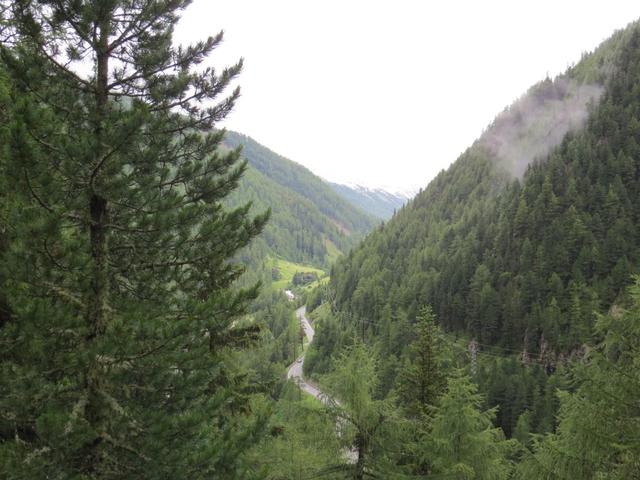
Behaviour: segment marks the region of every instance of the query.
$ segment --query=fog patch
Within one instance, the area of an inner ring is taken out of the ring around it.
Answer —
[[[589,106],[597,103],[604,89],[601,85],[578,84],[575,80],[559,77],[552,81],[548,79],[534,86],[522,97],[500,114],[483,134],[480,139],[481,144],[493,152],[514,176],[521,178],[529,164],[536,159],[544,159],[562,140],[568,132],[578,130],[584,125],[589,113]]]

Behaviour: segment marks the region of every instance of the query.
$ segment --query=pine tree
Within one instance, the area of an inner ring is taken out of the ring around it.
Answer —
[[[10,231],[7,218],[9,201],[6,194],[8,187],[6,182],[7,176],[6,171],[7,163],[6,150],[3,146],[0,150],[0,259],[8,248]],[[4,69],[0,69],[0,145],[5,146],[8,142],[8,120],[10,109],[10,96],[8,88],[8,82],[5,74]],[[4,290],[0,290],[0,330],[6,322],[10,320],[12,314]],[[0,285],[4,284],[3,277],[4,273],[2,268],[0,268]]]
[[[1,288],[14,315],[0,330],[2,369],[0,377],[0,467],[5,478],[243,478],[242,453],[263,421],[250,415],[252,401],[245,374],[237,369],[233,350],[251,343],[257,329],[236,320],[257,289],[234,290],[232,285],[243,269],[227,261],[262,229],[267,215],[250,218],[248,205],[226,212],[220,202],[234,189],[245,168],[237,150],[223,152],[218,148],[225,132],[213,128],[232,109],[240,93],[237,89],[219,100],[241,70],[242,62],[220,71],[200,66],[223,39],[222,33],[187,47],[172,46],[172,31],[189,0],[20,1],[2,2],[10,17],[14,43],[2,46],[2,56],[13,86],[10,151],[6,171],[11,175],[6,195],[16,199],[7,213],[12,239],[2,258]]]
[[[343,480],[344,476],[339,473],[332,474],[330,465],[335,464],[335,459],[342,454],[336,435],[334,419],[319,403],[306,395],[302,395],[297,385],[289,383],[284,386],[283,392],[274,409],[270,427],[271,434],[252,452],[255,464],[263,466],[269,480],[301,480],[311,478],[325,478],[329,480]]]
[[[521,444],[528,447],[531,443],[531,412],[527,410],[518,417],[513,433],[513,438],[517,439]]]

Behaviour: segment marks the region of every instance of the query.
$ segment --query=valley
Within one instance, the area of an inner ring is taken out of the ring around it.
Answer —
[[[223,128],[241,95],[235,83],[245,67],[243,58],[222,69],[210,67],[206,60],[223,42],[223,31],[187,47],[173,43],[174,26],[191,1],[69,2],[0,2],[0,411],[0,477],[13,480],[48,478],[87,480],[148,479],[297,480],[434,479],[479,480],[622,480],[640,478],[640,24],[635,20],[558,74],[537,81],[497,115],[457,157],[414,194],[326,180],[246,134]],[[412,184],[437,154],[436,137],[461,133],[436,131],[452,124],[419,115],[424,138],[409,131],[392,139],[416,142]],[[333,136],[357,144],[355,133],[324,127],[308,155],[327,141],[336,156],[320,158],[330,166],[353,160],[332,143]],[[371,118],[377,110],[365,87],[351,85],[355,103],[367,99],[363,114]],[[390,171],[399,169],[400,159],[384,151],[381,132],[370,130]],[[313,127],[302,118],[296,128],[277,138],[301,136]],[[336,74],[345,83],[360,65],[352,60]],[[319,90],[315,89],[290,88],[296,103]],[[457,105],[457,94],[448,100],[460,118],[476,107]],[[468,59],[476,74],[490,75]]]

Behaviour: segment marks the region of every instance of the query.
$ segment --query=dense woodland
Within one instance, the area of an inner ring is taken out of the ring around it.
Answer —
[[[632,23],[558,78],[543,80],[497,117],[477,142],[402,209],[355,245],[377,222],[340,197],[321,179],[246,137],[220,128],[240,96],[233,86],[243,61],[223,69],[202,68],[202,62],[222,43],[222,33],[186,48],[172,45],[173,27],[189,1],[1,1],[0,71],[0,477],[10,479],[123,479],[127,478],[304,479],[627,479],[640,478],[640,167],[640,30]],[[324,403],[304,393],[285,373],[303,351],[305,375],[325,392]],[[317,336],[309,347],[293,310],[306,302]],[[333,264],[330,284],[315,277]],[[296,286],[306,269],[314,287]],[[285,287],[296,292],[293,302],[282,293]]]
[[[382,226],[343,261],[337,263],[333,277],[336,306],[375,326],[401,310],[413,317],[422,303],[431,303],[446,330],[467,332],[483,343],[525,350],[535,355],[569,353],[589,338],[595,312],[609,308],[619,298],[639,264],[639,209],[637,103],[638,57],[633,45],[637,37],[631,36],[628,47],[617,57],[615,71],[608,77],[606,90],[599,104],[594,106],[584,130],[567,135],[548,157],[535,160],[521,179],[512,180],[500,157],[485,144],[502,117],[449,169],[441,174],[388,224]],[[535,85],[513,108],[533,97],[554,97],[560,79]],[[522,136],[533,133],[524,129]]]
[[[526,478],[622,478],[638,471],[637,443],[619,424],[625,418],[637,428],[638,411],[621,413],[627,406],[633,410],[633,394],[640,385],[637,374],[630,374],[621,385],[609,385],[599,367],[609,371],[638,361],[636,353],[627,358],[609,344],[612,336],[625,343],[612,325],[632,317],[622,313],[626,308],[638,308],[628,288],[640,268],[640,122],[640,34],[634,24],[612,38],[561,77],[543,81],[496,118],[480,139],[421,193],[333,268],[331,285],[310,298],[310,308],[327,302],[333,310],[320,312],[319,331],[305,366],[310,374],[320,375],[335,369],[342,346],[365,341],[379,356],[378,398],[394,398],[402,387],[402,376],[415,361],[410,348],[421,307],[431,305],[452,349],[467,358],[467,367],[480,388],[484,407],[496,407],[492,421],[507,435],[527,447],[514,458],[527,458],[516,470]],[[547,140],[542,124],[559,125],[554,112],[577,105],[573,97],[585,82],[596,95],[585,105],[588,114],[583,127],[568,132],[545,156],[540,154],[540,143]],[[604,427],[595,410],[586,425],[580,418],[580,409],[603,407],[604,395],[610,395],[608,408],[620,415]],[[503,157],[534,144],[538,148],[521,178],[512,179],[518,158]],[[505,147],[494,140],[504,136],[505,125],[513,142]],[[594,455],[588,437],[600,437],[600,453]],[[597,375],[603,391],[591,399]],[[477,471],[461,478],[505,478],[479,475]],[[426,402],[441,409],[444,399]],[[529,433],[550,434],[534,441]],[[617,387],[625,390],[625,395],[615,396]],[[621,444],[615,446],[618,431]]]

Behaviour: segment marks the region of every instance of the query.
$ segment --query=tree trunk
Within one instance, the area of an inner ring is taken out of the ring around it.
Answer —
[[[107,316],[109,297],[107,224],[108,220],[108,203],[103,195],[100,177],[101,164],[104,153],[104,126],[108,97],[108,79],[109,57],[108,45],[109,31],[109,21],[107,12],[103,12],[103,18],[99,26],[99,35],[98,44],[94,46],[96,53],[97,66],[95,92],[95,118],[94,129],[95,149],[92,161],[90,177],[88,183],[90,251],[93,267],[91,274],[91,287],[87,304],[88,348],[94,348],[104,335],[108,322]],[[94,351],[86,375],[87,402],[85,414],[86,419],[95,431],[95,437],[86,446],[85,467],[87,471],[100,473],[99,467],[103,460],[98,448],[107,432],[108,410],[104,397],[104,372],[99,359],[99,351]]]
[[[366,445],[366,440],[364,434],[358,433],[355,439],[355,445],[357,452],[358,456],[355,468],[354,480],[363,480],[364,478],[365,455]]]

